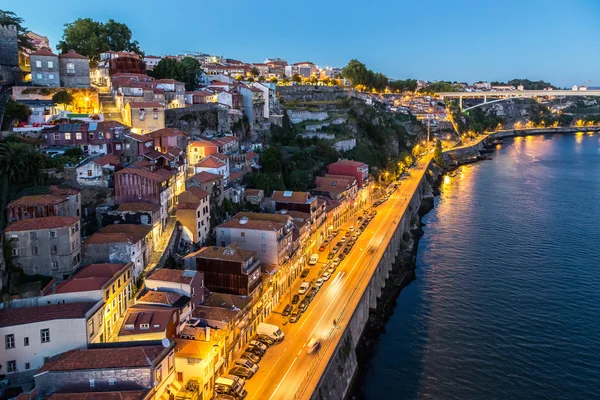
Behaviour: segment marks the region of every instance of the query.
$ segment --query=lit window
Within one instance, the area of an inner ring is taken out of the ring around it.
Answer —
[[[75,72],[75,70],[74,63],[67,63],[67,74],[74,74]]]
[[[66,134],[65,132],[65,140],[71,140],[71,133],[67,132]]]
[[[116,144],[115,147],[116,150],[121,150],[121,145],[120,144]]]
[[[42,79],[42,77],[43,77],[41,73],[37,73],[39,74],[36,74],[36,78],[38,79]]]
[[[55,141],[59,141],[60,139],[60,134],[58,133],[54,133],[54,139]]]
[[[55,76],[53,75],[55,74],[49,74],[48,77],[48,79],[53,80]]]
[[[76,138],[77,140],[81,140],[82,139],[82,135],[81,132],[77,132],[76,134]]]
[[[87,171],[87,176],[90,177],[91,177],[93,173],[91,169]]]
[[[52,69],[53,67],[53,63],[52,61],[48,61],[47,64],[49,69]],[[53,75],[52,76],[53,78]]]

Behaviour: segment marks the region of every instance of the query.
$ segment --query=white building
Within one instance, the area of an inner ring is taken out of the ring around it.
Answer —
[[[228,158],[223,158],[221,154],[216,153],[208,156],[201,160],[201,161],[194,165],[194,174],[197,174],[201,172],[208,172],[213,174],[220,175],[224,177],[224,181],[225,187],[228,183],[229,175],[229,163]]]
[[[97,186],[108,187],[111,179],[111,173],[119,163],[118,157],[111,155],[107,155],[99,158],[86,160],[81,164],[76,167],[77,182],[81,185],[86,186]]]
[[[0,309],[0,336],[4,341],[3,349],[0,353],[0,363],[3,367],[2,372],[10,380],[31,375],[44,364],[46,359],[66,351],[74,349],[85,348],[97,332],[101,331],[100,325],[103,301],[98,302],[82,302],[22,308],[16,308]]]

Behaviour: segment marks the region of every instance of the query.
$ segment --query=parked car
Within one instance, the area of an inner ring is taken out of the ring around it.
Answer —
[[[237,400],[237,398],[235,396],[227,394],[218,394],[212,399],[217,400]]]
[[[345,256],[344,254],[340,254],[339,257],[340,261],[344,260]]]
[[[289,316],[293,309],[293,306],[290,304],[287,304],[282,313],[283,316]]]
[[[318,261],[318,254],[312,254],[308,262],[309,265],[315,265]]]
[[[311,297],[310,299],[312,302],[312,299],[317,293],[319,289],[319,286],[316,286],[316,285],[312,287],[311,288],[307,295]]]
[[[261,349],[262,350],[266,351],[267,350],[267,346],[264,344],[260,342],[255,340],[251,340],[249,343],[249,346],[257,347]]]
[[[319,288],[321,287],[324,282],[324,279],[322,278],[320,278],[316,280],[316,287]]]
[[[298,294],[302,295],[306,293],[310,287],[310,284],[306,282],[303,282],[300,286],[299,291],[298,289]]]
[[[300,296],[297,294],[292,297],[292,303],[293,305],[297,304],[300,300]]]
[[[347,241],[346,237],[342,237],[340,241],[341,243],[345,243]]]
[[[328,272],[331,276],[335,271],[336,267],[337,266],[333,265],[329,267],[327,271],[327,274]]]
[[[326,244],[321,244],[320,248],[319,246],[319,251],[322,252],[326,250],[327,246]]]
[[[237,366],[238,365],[246,368],[250,370],[254,373],[256,373],[259,369],[258,365],[254,363],[247,359],[241,358],[238,359],[233,363]]]
[[[290,323],[295,323],[299,320],[301,315],[301,311],[299,309],[295,309],[292,313],[292,314],[289,320]]]
[[[331,268],[330,266],[329,270],[323,273],[322,278],[325,281],[329,280],[329,279],[331,276],[331,272],[328,271],[331,269]]]
[[[345,255],[346,255],[350,252],[352,245],[350,244],[344,248],[343,253]]]
[[[303,278],[304,278],[309,275],[310,271],[310,269],[308,268],[306,268],[302,270],[300,277]]]
[[[306,298],[299,303],[298,308],[301,312],[305,311],[308,308],[309,302]]]
[[[262,334],[260,334],[256,336],[255,339],[264,344],[270,347],[271,346],[277,342],[277,341],[270,337],[270,336]]]
[[[349,233],[354,231],[355,229],[355,228],[353,225],[349,227],[349,232],[347,232],[347,236],[349,236]]]
[[[334,246],[334,251],[330,252],[328,255],[327,259],[330,260],[333,258],[334,258],[335,254],[335,251],[337,251]]]
[[[334,236],[337,236],[339,234],[339,230],[335,230],[332,232]]]
[[[256,355],[262,358],[266,352],[267,351],[255,346],[250,345],[246,348],[245,352],[248,352]]]
[[[260,361],[262,357],[247,351],[245,351],[245,352],[241,354],[241,357],[249,360],[256,364],[258,364]]]
[[[314,338],[312,338],[309,342],[307,346],[307,353],[310,354],[314,352],[318,349],[320,345],[320,341],[318,339]]]
[[[250,369],[239,365],[235,365],[229,372],[229,374],[245,379],[251,379],[254,374],[254,372]]]

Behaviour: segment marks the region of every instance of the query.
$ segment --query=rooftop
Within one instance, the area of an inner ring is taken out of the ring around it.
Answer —
[[[5,230],[5,232],[15,232],[36,230],[53,229],[69,227],[79,222],[80,221],[79,217],[55,216],[47,217],[31,219],[26,219],[18,221],[8,226]]]
[[[30,54],[30,56],[57,56],[53,52],[48,49],[44,47],[43,47],[38,50]]]
[[[208,156],[203,159],[193,166],[196,166],[194,167],[207,168],[219,168],[227,165],[225,163],[215,158]]]
[[[83,59],[87,60],[88,58],[75,52],[74,50],[69,50],[68,52],[63,54],[59,55],[60,58],[68,58],[79,59]]]
[[[163,182],[169,180],[174,174],[174,173],[163,168],[159,168],[154,171],[149,170],[141,168],[128,167],[116,172],[116,175],[120,175],[129,174],[135,175],[154,181],[159,182]]]
[[[172,314],[178,309],[172,307],[160,306],[140,304],[136,304],[128,309],[125,316],[125,320],[119,332],[119,336],[126,336],[130,335],[163,332],[165,331],[171,319]]]
[[[10,308],[0,309],[0,328],[4,327],[28,324],[55,320],[84,318],[86,313],[97,303],[94,302],[82,302],[78,303],[70,303],[49,305],[21,308]]]
[[[189,254],[184,258],[190,258],[194,257],[199,258],[203,258],[219,260],[244,262],[246,261],[255,255],[255,252],[232,247],[226,247],[211,246],[207,247],[204,247],[193,253]]]
[[[7,207],[26,206],[36,205],[57,204],[67,201],[67,198],[58,196],[51,194],[44,194],[40,195],[24,196],[20,198],[9,203]]]
[[[230,220],[218,226],[217,228],[224,228],[247,229],[253,230],[278,231],[282,229],[285,225],[291,221],[291,217],[279,214],[244,213],[238,213]]]
[[[357,161],[351,160],[346,160],[348,159],[344,160],[341,160],[331,164],[329,164],[329,167],[334,166],[345,166],[358,167],[366,165],[365,163]]]
[[[272,200],[277,202],[294,203],[305,204],[309,204],[313,202],[315,198],[311,196],[309,192],[304,192],[282,191],[274,191],[271,197]]]
[[[128,103],[131,109],[138,109],[151,108],[164,109],[164,107],[158,102],[131,102],[133,103]]]
[[[201,171],[201,172],[191,177],[190,179],[194,179],[202,183],[212,182],[213,181],[218,180],[222,180],[223,176],[218,174],[214,174],[206,171]]]
[[[147,276],[145,280],[155,280],[168,282],[190,284],[198,272],[191,270],[177,270],[162,268],[156,269]]]
[[[102,263],[100,264],[91,264],[81,268],[67,280],[57,284],[55,288],[55,293],[68,293],[81,292],[95,290],[100,290],[103,286],[124,269],[127,264],[120,264]],[[48,291],[47,295],[52,293]]]
[[[145,303],[156,304],[160,304],[168,306],[179,308],[183,307],[191,301],[190,297],[177,293],[152,290],[145,290],[138,296],[136,304],[140,305]]]
[[[132,243],[136,243],[148,235],[152,231],[152,226],[147,225],[125,224],[116,224],[112,225],[109,225],[103,228],[89,237],[83,243],[87,245],[92,244],[101,244],[123,242]]]
[[[140,202],[131,202],[123,203],[119,205],[119,211],[156,211],[160,209],[160,205],[146,202]]]

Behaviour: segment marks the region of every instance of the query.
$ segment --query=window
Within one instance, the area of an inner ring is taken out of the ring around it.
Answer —
[[[125,147],[126,149],[130,149],[131,146],[130,143],[126,143]],[[119,145],[118,145],[119,147],[121,146]]]
[[[155,372],[155,378],[156,382],[161,382],[162,378],[162,364],[161,364],[157,366]]]
[[[52,69],[53,67],[53,63],[52,61],[48,61],[47,64],[49,69]]]
[[[82,139],[82,135],[81,132],[76,132],[76,138],[77,140],[81,140]]]
[[[92,140],[94,139],[94,134],[95,133],[91,132],[89,134],[89,139]]]
[[[31,251],[32,256],[38,256],[39,252],[38,254],[38,247],[33,247],[32,246]]]
[[[116,381],[115,380],[114,378],[109,378],[108,381],[109,386],[114,386]]]
[[[54,139],[55,141],[59,141],[60,139],[60,134],[58,133],[54,133]]]
[[[48,79],[53,80],[54,78],[54,74],[49,74],[48,77]]]
[[[67,74],[75,74],[75,70],[74,63],[67,63]]]
[[[12,249],[12,256],[15,257],[19,257],[19,249]]]
[[[104,136],[103,132],[98,132],[98,139],[103,139],[104,137]]]
[[[58,270],[58,268],[59,266],[57,261],[52,261],[52,266],[50,267],[54,270]]]
[[[71,234],[75,234],[76,233],[76,229],[75,225],[71,227]]]
[[[115,147],[116,150],[121,150],[121,145],[120,144],[116,144]]]
[[[245,237],[245,232],[241,232],[240,236],[241,234],[241,237]]]
[[[29,337],[24,337],[24,346],[29,346]]]
[[[14,334],[8,334],[10,335],[5,335],[5,345],[6,349],[16,348],[15,347],[15,339]]]
[[[51,248],[51,254],[57,254],[57,247],[56,245],[52,245]]]
[[[72,266],[74,267],[76,266],[78,262],[76,257],[73,257],[72,260]]]
[[[69,132],[65,133],[65,140],[71,140],[71,134],[72,133]]]
[[[49,329],[41,329],[40,331],[41,339],[41,343],[46,343],[50,342],[50,334]]]
[[[95,386],[95,380],[93,379],[89,379],[89,382],[90,388],[94,388]]]
[[[261,247],[261,251],[262,253],[266,253],[266,244],[262,244]]]
[[[36,67],[38,68],[42,68],[42,63],[39,59],[37,62],[36,60]]]
[[[174,367],[174,354],[170,354],[168,358],[168,370],[171,371]]]
[[[147,215],[142,215],[140,218],[141,224],[148,225],[149,223],[149,216]]]
[[[12,360],[7,362],[7,372],[12,373],[10,372],[15,372],[17,371],[16,364],[16,360]]]
[[[263,233],[262,236],[261,235],[263,241],[266,240],[266,234]]]
[[[87,176],[90,177],[92,177],[93,173],[93,172],[90,168],[87,172]]]
[[[30,369],[30,363],[28,362],[26,363],[25,364],[25,369],[28,370]]]
[[[31,231],[30,234],[30,240],[37,240],[37,232],[33,231]]]
[[[109,132],[106,133],[106,138],[109,139],[113,138],[112,137],[111,133]]]
[[[37,74],[36,75],[37,80],[38,79],[42,79],[42,75],[43,74],[39,73]]]
[[[57,236],[56,231],[49,231],[49,237],[52,238],[56,238]]]

